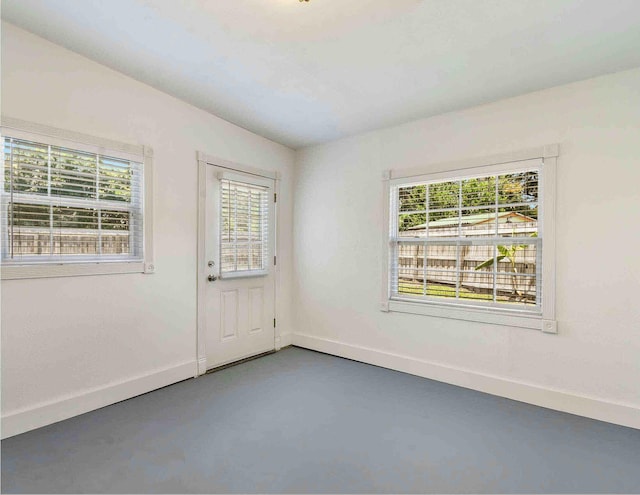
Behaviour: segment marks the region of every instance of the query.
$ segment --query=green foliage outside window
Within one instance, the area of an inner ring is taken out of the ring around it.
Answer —
[[[527,216],[537,219],[538,183],[538,171],[529,171],[490,177],[472,178],[459,181],[442,182],[404,187],[399,188],[399,230],[404,231],[427,222],[427,186],[429,195],[429,222],[447,218],[457,217],[459,213],[457,209],[475,208],[477,212],[482,212],[481,207],[494,207],[497,203],[499,212],[516,211],[522,212],[524,207],[512,205],[522,203],[531,204],[530,208],[525,207]],[[455,208],[448,211],[436,211],[448,208]],[[498,183],[496,188],[496,179]]]

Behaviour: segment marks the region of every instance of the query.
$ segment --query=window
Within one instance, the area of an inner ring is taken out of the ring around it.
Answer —
[[[550,184],[554,171],[548,169],[556,157],[545,159],[541,154],[539,158],[468,168],[442,173],[402,177],[400,172],[391,172],[397,176],[389,181],[388,290],[388,307],[392,310],[408,308],[403,303],[412,303],[414,312],[417,304],[440,308],[435,312],[417,311],[426,314],[447,315],[446,308],[453,309],[451,315],[460,316],[459,310],[467,311],[466,316],[481,313],[506,314],[525,317],[547,318],[553,309],[552,297],[544,298],[545,291],[553,292],[553,281],[545,282],[545,277],[553,278],[552,253],[545,245],[552,226],[545,203],[544,184]],[[540,327],[528,320],[522,326]],[[551,306],[545,314],[545,303]]]
[[[2,252],[3,278],[20,278],[21,269],[30,276],[46,276],[90,273],[78,265],[91,265],[91,273],[145,271],[144,178],[144,153],[130,157],[116,150],[112,153],[89,145],[85,146],[39,135],[24,137],[26,133],[3,128],[3,167],[1,195],[2,201]],[[60,271],[60,265],[76,267]],[[96,270],[98,264],[110,267]],[[56,267],[53,272],[46,267]]]
[[[269,188],[225,179],[220,179],[220,238],[221,268],[220,272],[222,276],[232,274],[266,272],[268,251],[268,228]]]

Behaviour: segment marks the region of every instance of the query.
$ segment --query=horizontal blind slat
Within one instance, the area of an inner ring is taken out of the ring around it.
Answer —
[[[267,267],[267,252],[265,248],[268,236],[268,189],[264,187],[226,179],[221,179],[220,184],[220,265],[222,274],[235,272],[262,271]]]
[[[397,183],[391,187],[391,206],[389,243],[390,289],[392,297],[397,297],[432,301],[451,301],[460,303],[510,308],[514,306],[540,308],[542,285],[541,245],[543,241],[539,234],[538,224],[540,167],[528,167],[518,171],[510,165],[508,173],[421,182]]]
[[[144,242],[142,201],[143,191],[142,179],[143,171],[142,163],[24,140],[5,137],[3,142],[4,162],[2,201],[3,236],[6,240],[2,254],[3,262],[35,263],[68,261],[74,259],[139,261],[143,259]]]

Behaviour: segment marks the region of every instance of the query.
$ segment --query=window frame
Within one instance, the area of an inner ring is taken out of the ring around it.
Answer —
[[[504,154],[436,164],[416,168],[385,170],[382,177],[383,185],[383,220],[384,224],[382,250],[383,274],[380,310],[384,312],[397,312],[494,324],[541,330],[546,333],[557,333],[557,324],[555,318],[555,225],[556,171],[559,145],[553,144]],[[392,191],[395,186],[412,183],[453,179],[471,175],[506,173],[518,168],[518,162],[537,159],[542,160],[539,205],[540,231],[542,239],[542,278],[540,310],[503,308],[489,305],[411,298],[391,297],[391,272],[393,263],[390,256],[394,233],[390,229],[392,210]]]
[[[0,261],[0,279],[4,280],[111,274],[140,273],[153,273],[155,269],[153,258],[153,214],[152,210],[153,178],[153,150],[147,146],[130,144],[51,127],[6,116],[1,116],[0,138],[9,137],[60,147],[142,163],[143,182],[142,186],[143,244],[143,259],[133,260],[110,258],[85,260],[69,258],[56,260],[10,261]],[[5,228],[5,220],[3,216],[1,223]]]

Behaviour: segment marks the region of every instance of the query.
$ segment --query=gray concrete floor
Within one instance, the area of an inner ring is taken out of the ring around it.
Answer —
[[[407,493],[594,493],[640,493],[640,431],[536,407],[397,372],[297,348],[288,348],[278,353],[188,381],[2,441],[2,491],[6,493],[178,493],[253,492],[342,493],[384,492]]]

